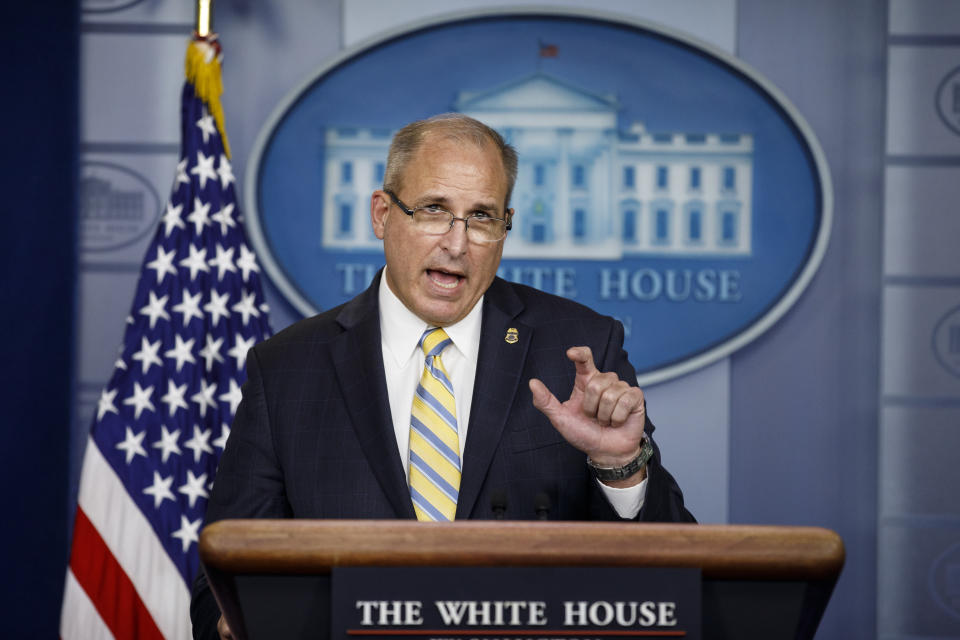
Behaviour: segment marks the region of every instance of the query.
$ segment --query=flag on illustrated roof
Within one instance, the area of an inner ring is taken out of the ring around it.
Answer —
[[[120,354],[111,378],[100,396],[85,451],[60,627],[60,638],[190,638],[190,586],[199,566],[197,542],[213,477],[240,399],[248,348],[270,335],[258,264],[248,244],[239,212],[220,102],[220,49],[215,37],[195,38],[188,46],[185,82],[182,95],[181,151],[167,207],[143,263]]]
[[[557,44],[546,43],[542,41],[538,41],[539,57],[544,58],[553,58],[557,57],[559,52]]]

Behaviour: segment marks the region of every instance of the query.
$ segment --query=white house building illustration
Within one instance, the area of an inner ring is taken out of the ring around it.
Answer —
[[[641,123],[634,123],[625,131],[617,129],[618,102],[614,96],[597,95],[540,72],[484,92],[459,92],[453,109],[479,119],[497,130],[519,151],[520,165],[511,205],[516,209],[513,229],[503,249],[506,258],[618,259],[632,255],[697,256],[743,256],[751,253],[752,136],[738,133],[648,132]],[[322,246],[329,249],[380,250],[369,224],[369,194],[382,185],[385,159],[392,132],[384,129],[339,127],[326,129]]]

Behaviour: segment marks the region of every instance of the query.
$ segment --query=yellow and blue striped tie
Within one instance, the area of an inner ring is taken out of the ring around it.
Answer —
[[[409,479],[411,497],[418,521],[453,521],[455,514],[461,475],[459,440],[453,389],[442,363],[440,354],[452,341],[441,327],[425,330],[419,344],[425,355],[424,370],[412,404],[409,457]]]

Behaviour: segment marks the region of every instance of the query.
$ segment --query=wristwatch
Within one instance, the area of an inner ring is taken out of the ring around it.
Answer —
[[[653,454],[653,448],[648,437],[644,436],[641,442],[640,450],[637,456],[625,465],[618,467],[607,467],[596,465],[588,456],[587,463],[594,477],[602,482],[607,482],[623,480],[632,476],[644,468]]]

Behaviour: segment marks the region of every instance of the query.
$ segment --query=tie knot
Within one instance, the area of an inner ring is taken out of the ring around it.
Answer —
[[[420,347],[423,351],[426,357],[434,357],[440,354],[452,341],[442,327],[428,328],[423,334],[420,340]]]

